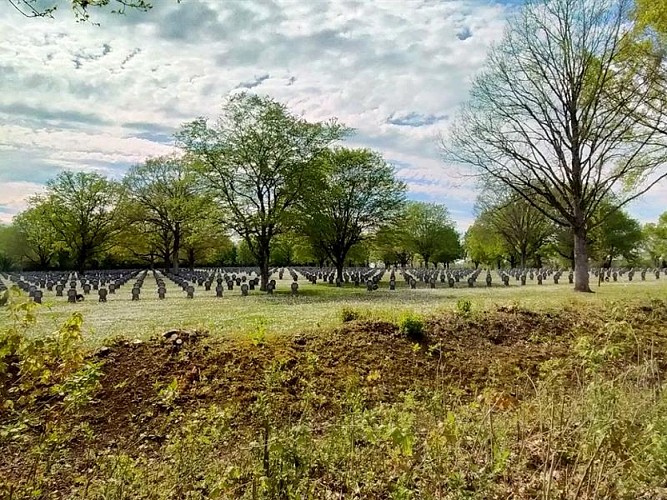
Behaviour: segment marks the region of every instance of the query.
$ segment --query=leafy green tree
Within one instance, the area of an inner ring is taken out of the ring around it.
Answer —
[[[553,235],[555,230],[554,222],[521,197],[510,193],[509,196],[505,195],[499,200],[482,202],[485,206],[483,215],[489,222],[493,229],[501,238],[513,261],[518,260],[517,264],[523,268],[527,266],[529,257],[535,259],[541,248],[545,246]]]
[[[309,238],[305,235],[292,231],[277,236],[272,252],[272,265],[283,267],[288,267],[293,265],[311,263],[317,260],[313,253]]]
[[[405,185],[394,177],[394,169],[377,153],[364,149],[337,148],[324,152],[319,159],[320,167],[324,175],[319,186],[299,204],[301,209],[300,218],[302,231],[324,251],[336,268],[338,279],[343,280],[343,270],[348,253],[352,247],[371,237],[375,231],[394,222],[399,214],[404,201]]]
[[[250,250],[249,246],[245,240],[241,240],[241,241],[237,243],[236,248],[237,248],[236,261],[239,266],[250,266],[255,264],[256,260],[254,253]]]
[[[220,222],[222,215],[212,206],[208,210],[200,212],[200,218],[193,224],[189,228],[183,241],[182,249],[188,266],[192,271],[197,263],[206,264],[210,264],[217,260],[220,256],[225,254],[233,247],[233,243],[225,231],[221,230]]]
[[[25,248],[25,239],[18,229],[15,224],[10,225],[0,224],[0,271],[10,271],[19,263],[23,255],[23,248]]]
[[[588,234],[606,217],[595,217],[601,204],[613,192],[615,196],[608,215],[644,193],[667,176],[664,160],[666,150],[657,132],[643,124],[638,115],[651,98],[652,90],[642,85],[622,85],[613,78],[625,49],[627,11],[630,4],[627,0],[536,0],[525,5],[510,23],[503,40],[490,51],[485,69],[474,80],[469,103],[463,108],[460,118],[443,143],[446,160],[472,166],[482,176],[513,191],[559,225],[571,228],[575,242],[575,291],[590,292]],[[613,102],[608,98],[612,91],[617,97]]]
[[[644,236],[641,226],[638,221],[630,217],[625,211],[618,210],[606,216],[606,209],[602,208],[599,216],[604,217],[603,221],[588,233],[587,246],[589,248],[591,257],[604,266],[610,267],[615,259],[622,257],[629,262],[634,262],[638,257],[638,252],[641,247]],[[560,228],[555,232],[553,243],[551,247],[553,251],[574,265],[574,236],[569,228]]]
[[[226,224],[243,239],[260,269],[261,289],[265,290],[268,283],[271,246],[276,236],[288,230],[292,223],[293,210],[314,185],[319,176],[317,158],[335,141],[343,137],[347,130],[335,122],[311,123],[290,113],[285,106],[269,98],[240,92],[230,97],[223,107],[223,114],[215,124],[202,118],[183,126],[177,137],[181,145],[192,157],[207,189],[227,214]]]
[[[123,222],[122,227],[114,239],[114,245],[111,250],[116,261],[131,264],[149,264],[152,269],[159,263],[166,263],[168,269],[171,256],[171,242],[169,233],[142,218],[134,216],[130,218],[126,213],[120,216]]]
[[[655,266],[660,267],[667,267],[667,212],[663,212],[656,223],[649,223],[645,225],[643,229],[644,241],[644,248]]]
[[[33,197],[30,201],[31,208],[48,207],[47,215],[49,223],[55,233],[57,242],[70,253],[79,272],[83,273],[87,265],[96,257],[113,246],[115,235],[119,232],[121,225],[116,210],[121,200],[122,192],[119,185],[95,173],[65,171],[47,183],[47,189],[44,195]]]
[[[442,230],[441,239],[437,248],[431,259],[434,263],[442,263],[444,267],[448,267],[453,262],[463,257],[464,254],[460,236],[454,227],[448,226]]]
[[[408,203],[405,215],[402,221],[404,231],[408,236],[407,243],[412,252],[421,256],[427,268],[430,261],[439,252],[446,252],[456,255],[460,246],[457,235],[455,241],[451,236],[456,233],[455,226],[446,207],[438,204],[412,201]]]
[[[594,254],[599,262],[603,262],[605,266],[610,267],[615,259],[621,257],[630,263],[635,262],[638,257],[638,253],[642,244],[643,236],[641,225],[637,220],[630,217],[625,211],[617,210],[606,217],[602,224],[597,226],[593,233],[593,244]]]
[[[506,250],[502,239],[488,219],[481,214],[474,222],[465,233],[463,247],[467,256],[474,264],[476,268],[481,264],[500,267],[500,262],[505,258]]]
[[[179,257],[183,241],[208,214],[211,200],[202,194],[197,182],[196,175],[186,160],[178,156],[152,158],[131,168],[124,177],[123,184],[126,189],[127,214],[130,222],[150,223],[161,237],[162,247],[168,247],[168,259],[165,263],[170,262],[174,275],[179,273]]]
[[[414,256],[409,243],[410,238],[406,231],[403,222],[405,212],[404,210],[398,221],[391,225],[380,228],[376,233],[373,239],[373,254],[387,266],[391,264],[397,264],[404,268]]]
[[[51,222],[51,215],[54,211],[47,201],[43,201],[23,211],[14,218],[13,225],[19,233],[17,237],[21,238],[22,246],[20,256],[42,271],[48,269],[57,251],[64,245],[58,240],[58,236]]]

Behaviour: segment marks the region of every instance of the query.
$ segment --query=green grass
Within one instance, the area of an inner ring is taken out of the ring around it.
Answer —
[[[401,283],[396,291],[389,291],[386,282],[376,292],[367,292],[364,287],[354,288],[351,284],[343,288],[321,283],[314,285],[301,280],[299,297],[292,297],[289,292],[290,280],[279,280],[276,294],[269,296],[257,290],[242,298],[238,286],[232,291],[224,290],[224,298],[216,298],[214,290],[205,293],[204,287],[196,287],[195,299],[186,299],[184,291],[172,284],[168,286],[167,299],[161,301],[157,299],[155,282],[149,275],[143,287],[141,300],[137,302],[130,301],[131,282],[124,286],[104,304],[100,304],[94,291],[82,303],[68,304],[65,297],[55,297],[55,293],[46,291],[43,306],[38,309],[37,333],[47,333],[54,330],[76,310],[83,314],[86,341],[93,347],[103,344],[104,339],[121,336],[133,339],[145,339],[173,328],[208,330],[213,336],[244,335],[254,330],[258,321],[264,321],[268,335],[286,334],[334,326],[341,323],[341,310],[352,309],[363,311],[365,315],[396,320],[401,313],[411,312],[428,316],[437,312],[455,310],[460,299],[471,300],[473,310],[516,304],[535,310],[558,309],[588,304],[603,304],[608,301],[667,297],[667,279],[616,283],[604,283],[599,289],[595,283],[593,294],[574,293],[571,285],[547,283],[541,286],[531,283],[523,287],[511,281],[511,287],[495,286],[491,289],[481,286],[471,289],[462,282],[453,290],[438,282],[438,288],[431,290],[423,284],[416,290],[410,290]],[[7,318],[0,318],[0,328],[7,322]]]

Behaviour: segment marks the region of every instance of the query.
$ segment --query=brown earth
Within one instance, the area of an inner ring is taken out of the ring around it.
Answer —
[[[101,389],[93,402],[78,412],[63,412],[61,404],[43,408],[39,416],[46,425],[72,428],[85,422],[94,438],[84,441],[75,435],[63,444],[71,453],[70,473],[63,474],[62,480],[91,466],[89,450],[119,449],[130,453],[157,450],[174,421],[168,417],[176,411],[187,411],[214,403],[235,407],[235,423],[240,434],[260,426],[252,406],[260,392],[270,391],[278,411],[273,417],[278,421],[290,422],[298,418],[302,410],[302,394],[310,387],[317,388],[316,419],[324,422],[340,411],[340,396],[350,387],[360,388],[370,405],[398,400],[407,389],[416,392],[453,388],[465,399],[497,394],[497,405],[510,405],[528,395],[544,361],[570,357],[571,342],[576,332],[594,328],[603,318],[587,312],[536,313],[515,308],[501,308],[467,317],[454,314],[434,318],[426,323],[424,338],[412,340],[400,333],[396,325],[383,322],[353,321],[331,331],[253,340],[214,339],[201,332],[174,331],[146,342],[137,343],[119,340],[92,356],[102,363]],[[23,445],[5,445],[0,456],[0,475],[18,482],[32,469]],[[635,311],[628,320],[643,323],[667,320],[667,309],[663,304],[660,308],[646,307]],[[35,427],[33,439],[36,443],[44,429],[44,425]]]

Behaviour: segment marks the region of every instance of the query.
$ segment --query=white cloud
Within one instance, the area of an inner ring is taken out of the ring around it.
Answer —
[[[54,20],[26,20],[8,8],[0,12],[0,73],[0,181],[27,182],[53,175],[63,168],[88,169],[118,176],[119,170],[148,156],[170,152],[169,135],[182,123],[200,115],[215,116],[224,96],[240,86],[275,97],[309,119],[318,120],[335,116],[359,132],[350,142],[379,150],[391,162],[399,162],[399,175],[409,183],[411,195],[445,203],[470,215],[475,195],[474,186],[451,167],[444,167],[439,157],[436,137],[466,96],[472,74],[482,65],[489,44],[501,36],[509,6],[484,0],[437,0],[315,1],[285,0],[257,3],[240,0],[190,0],[179,4],[174,0],[158,0],[150,13],[128,12],[127,16],[97,15],[101,26],[76,23],[64,8]],[[18,202],[11,205],[16,211],[22,206]]]

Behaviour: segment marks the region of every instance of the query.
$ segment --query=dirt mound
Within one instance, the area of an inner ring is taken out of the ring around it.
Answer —
[[[318,418],[327,419],[338,411],[337,400],[348,388],[354,386],[363,392],[369,404],[394,401],[406,390],[418,391],[455,386],[473,397],[486,387],[496,386],[518,395],[529,388],[529,379],[516,376],[521,372],[535,377],[542,361],[567,355],[567,320],[553,315],[502,310],[469,318],[452,315],[430,321],[426,326],[426,340],[418,344],[400,334],[396,325],[383,322],[350,322],[330,332],[259,340],[206,339],[199,333],[171,331],[146,343],[118,342],[97,356],[104,360],[102,386],[97,401],[84,416],[104,444],[120,445],[124,442],[135,442],[140,436],[153,435],[165,416],[176,408],[187,409],[212,403],[235,406],[239,426],[254,426],[253,404],[260,393],[269,391],[279,410],[276,419],[298,419],[304,392],[313,389],[317,392]]]
[[[268,393],[272,404],[272,418],[277,424],[297,421],[304,410],[304,399],[311,401],[309,419],[324,422],[342,412],[345,393],[351,389],[362,392],[366,406],[398,401],[406,391],[422,395],[450,389],[459,397],[477,398],[482,393],[502,394],[504,402],[520,399],[531,389],[530,378],[537,377],[542,362],[567,356],[573,329],[585,324],[586,319],[574,313],[536,313],[511,308],[476,314],[469,317],[452,314],[431,319],[424,325],[425,337],[416,342],[401,334],[396,325],[384,322],[353,321],[331,331],[265,338],[228,339],[212,338],[200,332],[172,330],[146,342],[117,340],[91,356],[102,365],[101,386],[94,402],[75,412],[65,412],[61,406],[46,407],[38,417],[43,421],[69,429],[87,429],[85,436],[75,433],[62,445],[68,449],[68,468],[73,474],[93,466],[95,455],[108,450],[122,450],[130,454],[158,452],[160,445],[178,423],[178,415],[212,404],[233,408],[233,425],[240,436],[248,436],[261,427],[261,417],[256,410],[256,402]],[[21,478],[28,466],[28,459],[20,445],[9,445],[0,459],[0,475]],[[59,480],[64,486],[70,479],[63,476]]]

